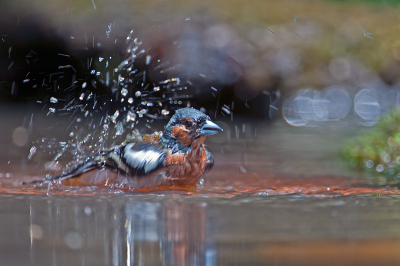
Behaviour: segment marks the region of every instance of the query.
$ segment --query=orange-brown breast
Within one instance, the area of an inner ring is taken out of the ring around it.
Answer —
[[[174,165],[180,165],[184,163],[185,161],[185,154],[180,152],[179,152],[172,154],[173,153],[168,153],[165,160],[165,165],[169,166]]]
[[[207,155],[203,144],[205,140],[205,137],[201,137],[192,142],[191,148],[188,152],[184,157],[184,162],[177,164],[171,164],[167,172],[167,176],[172,186],[194,186],[198,179],[204,171],[206,165],[207,159]],[[172,158],[172,155],[169,156]]]

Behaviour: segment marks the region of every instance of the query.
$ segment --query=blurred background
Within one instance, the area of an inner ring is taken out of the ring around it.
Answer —
[[[0,259],[4,265],[249,265],[397,265],[399,244],[398,185],[400,178],[400,117],[397,110],[400,106],[400,37],[398,1],[346,0],[225,1],[55,0],[3,0],[0,4],[0,161]],[[128,192],[105,188],[59,186],[21,187],[21,181],[39,179],[62,172],[78,160],[85,159],[91,151],[120,143],[134,130],[144,134],[161,130],[175,110],[190,105],[202,110],[224,129],[223,133],[208,138],[207,144],[215,159],[214,169],[203,177],[196,189],[189,191]]]
[[[261,118],[280,117],[282,112],[270,111],[270,105],[279,108],[283,105],[283,116],[290,124],[299,126],[329,120],[341,120],[351,113],[357,123],[368,125],[376,123],[382,112],[397,104],[399,59],[399,49],[396,3],[373,1],[267,1],[205,2],[157,1],[42,1],[2,1],[1,81],[2,99],[9,102],[22,101],[31,101],[52,93],[47,87],[57,87],[59,91],[68,88],[67,82],[84,79],[87,58],[113,56],[114,64],[119,64],[127,54],[125,40],[132,29],[132,38],[138,38],[145,50],[162,61],[164,71],[173,66],[174,75],[185,78],[195,93],[194,101],[218,112],[225,104],[229,107],[235,102],[235,114]],[[160,75],[149,75],[152,82],[160,81]],[[52,73],[54,79],[41,82]],[[74,68],[59,68],[70,64]],[[139,67],[140,71],[146,70],[143,66]]]

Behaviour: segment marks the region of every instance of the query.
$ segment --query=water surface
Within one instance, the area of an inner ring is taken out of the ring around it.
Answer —
[[[126,191],[108,188],[88,187],[74,187],[63,185],[21,186],[22,180],[43,179],[46,172],[43,166],[52,155],[39,157],[35,162],[25,159],[30,147],[14,147],[7,130],[3,129],[3,147],[8,147],[2,155],[3,161],[0,182],[0,265],[227,265],[397,265],[400,261],[398,253],[400,246],[400,208],[397,187],[376,186],[346,170],[338,155],[342,141],[357,130],[339,125],[297,129],[280,122],[273,125],[260,123],[233,123],[216,121],[225,127],[225,133],[208,140],[208,146],[215,156],[215,166],[211,172],[205,175],[197,188],[182,190]],[[14,126],[12,121],[7,121],[10,128]]]

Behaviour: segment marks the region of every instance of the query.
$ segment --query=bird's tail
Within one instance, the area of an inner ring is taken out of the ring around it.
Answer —
[[[76,166],[66,172],[63,173],[59,175],[48,179],[40,180],[36,180],[28,182],[24,182],[22,183],[23,185],[28,184],[35,184],[48,183],[54,181],[59,181],[73,177],[79,176],[79,175],[91,170],[98,168],[101,168],[103,164],[102,162],[105,157],[106,156],[113,150],[111,149],[107,150],[103,150],[98,153],[98,154],[91,157],[86,160],[86,161],[78,163]]]
[[[93,169],[99,168],[100,166],[99,162],[95,160],[91,159],[91,160],[85,162],[81,162],[71,169],[57,176],[48,179],[42,180],[36,180],[29,182],[23,182],[23,185],[28,184],[33,184],[48,183],[54,181],[59,181],[73,177],[77,176]]]

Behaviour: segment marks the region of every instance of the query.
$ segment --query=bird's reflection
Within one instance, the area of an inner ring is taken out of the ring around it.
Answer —
[[[167,266],[194,265],[215,265],[210,259],[210,250],[206,251],[207,247],[206,240],[207,207],[205,203],[190,203],[173,200],[161,201],[142,201],[125,196],[111,199],[93,197],[69,199],[53,197],[30,200],[26,214],[31,218],[26,220],[27,234],[31,242],[29,263],[47,265],[78,265],[82,264],[86,265],[163,265]],[[19,241],[26,241],[22,237]]]
[[[165,241],[169,247],[167,253],[171,256],[170,261],[172,265],[204,265],[205,233],[205,226],[206,222],[205,207],[197,205],[189,208],[187,205],[181,204],[169,204],[163,211],[164,226],[165,234]]]
[[[206,216],[205,206],[200,204],[188,204],[172,202],[166,203],[162,205],[159,203],[143,203],[139,202],[125,205],[126,220],[125,227],[126,233],[127,265],[142,265],[160,262],[164,265],[204,265],[205,258]]]

